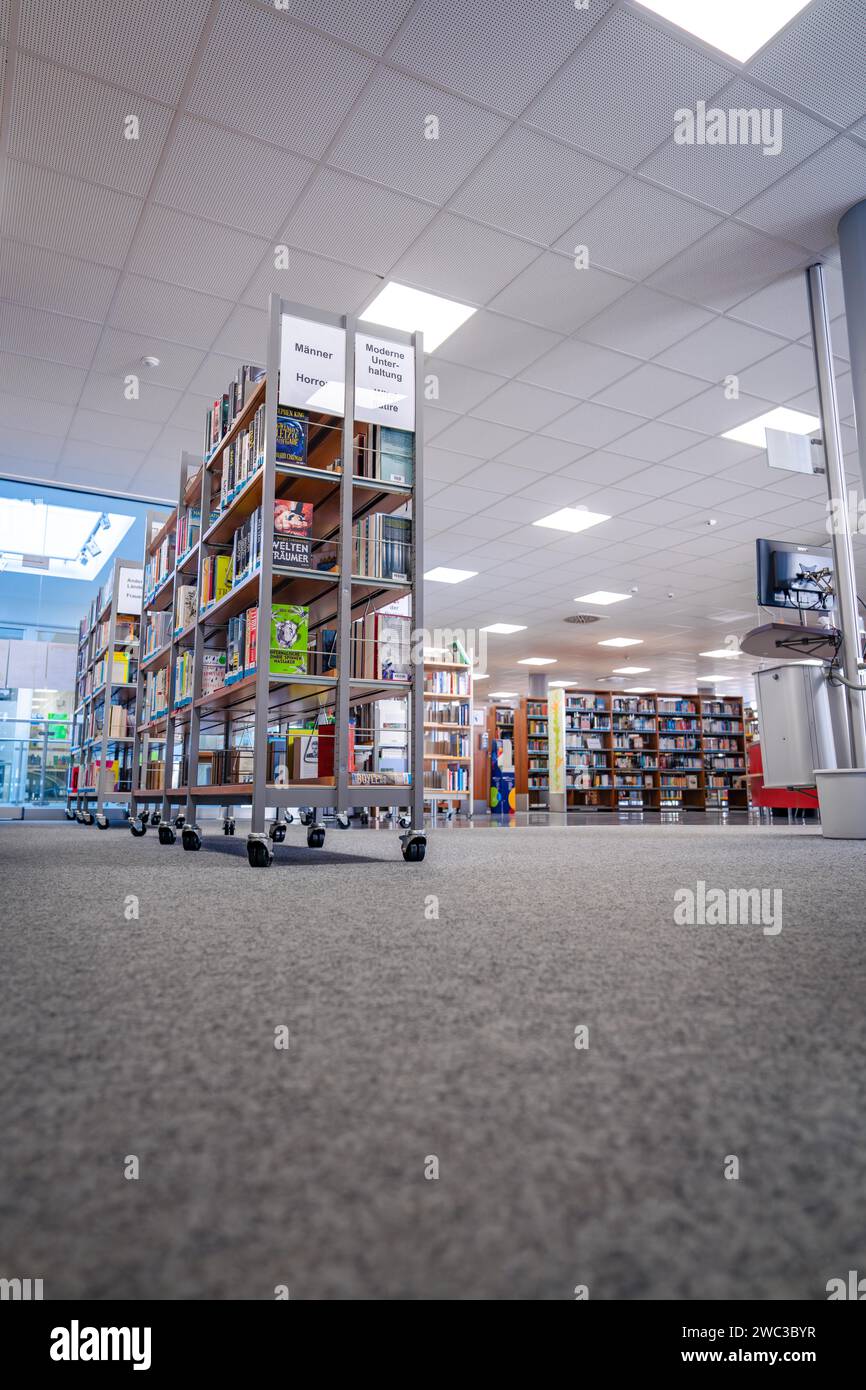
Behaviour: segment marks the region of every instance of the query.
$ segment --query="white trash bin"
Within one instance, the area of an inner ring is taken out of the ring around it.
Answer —
[[[866,769],[837,768],[833,769],[816,769],[815,774],[820,808],[823,836],[830,838],[845,838],[866,839]]]

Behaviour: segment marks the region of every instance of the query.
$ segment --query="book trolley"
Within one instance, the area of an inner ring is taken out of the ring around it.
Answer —
[[[145,594],[144,645],[149,648],[148,618],[173,604],[170,637],[143,659],[137,695],[131,829],[137,837],[156,824],[160,843],[198,852],[204,842],[197,814],[204,805],[223,808],[223,833],[235,834],[234,809],[250,807],[247,859],[252,867],[268,867],[285,835],[287,809],[301,807],[310,849],[324,845],[326,807],[347,827],[352,808],[410,808],[400,819],[402,856],[408,863],[425,858],[424,785],[423,642],[407,641],[404,662],[371,660],[366,633],[375,616],[407,597],[412,633],[422,632],[422,453],[419,434],[423,401],[423,337],[312,309],[271,296],[266,368],[232,386],[204,450],[203,467],[184,456],[179,505],[147,544],[158,584]],[[357,772],[354,761],[355,714],[374,700],[401,697],[407,701],[407,772]],[[197,504],[200,533],[172,563],[172,536]],[[192,619],[178,626],[178,591],[188,575],[196,587]],[[310,739],[319,745],[315,775],[302,775]],[[391,449],[403,449],[403,464],[384,466],[386,435]],[[225,658],[225,678],[214,683],[214,666]]]
[[[106,803],[129,806],[133,759],[133,730],[141,607],[142,565],[138,561],[116,560],[109,578],[97,594],[86,617],[80,622],[69,769],[65,812],[68,819],[107,828]]]

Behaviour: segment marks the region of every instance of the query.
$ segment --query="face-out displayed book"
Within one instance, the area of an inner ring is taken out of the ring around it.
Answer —
[[[273,604],[271,608],[269,643],[269,675],[281,677],[307,673],[307,663],[309,610],[306,606],[286,604]]]
[[[307,461],[307,421],[302,411],[279,403],[277,415],[276,453],[277,466],[305,466]]]
[[[307,568],[311,565],[311,538],[313,519],[313,504],[278,498],[274,504],[273,563],[278,565]]]

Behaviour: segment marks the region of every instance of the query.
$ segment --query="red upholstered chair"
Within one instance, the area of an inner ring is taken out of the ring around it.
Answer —
[[[785,809],[789,810],[802,809],[816,809],[818,805],[817,792],[798,792],[783,788],[766,788],[764,784],[761,747],[759,743],[753,743],[748,749],[748,778],[752,805],[759,809]]]

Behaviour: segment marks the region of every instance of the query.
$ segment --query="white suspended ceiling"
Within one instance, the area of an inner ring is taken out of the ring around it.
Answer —
[[[763,455],[718,435],[777,404],[816,412],[803,269],[818,256],[826,261],[848,467],[858,482],[844,309],[834,241],[837,218],[866,192],[866,9],[861,0],[816,0],[746,66],[724,58],[625,0],[531,0],[286,0],[285,6],[244,0],[0,1],[0,474],[157,497],[174,496],[180,449],[199,449],[202,413],[242,360],[261,360],[269,291],[332,310],[361,310],[387,276],[477,305],[478,313],[429,360],[440,390],[426,411],[426,563],[479,571],[461,586],[427,585],[427,623],[473,627],[499,621],[527,624],[527,632],[489,638],[491,688],[526,689],[525,655],[556,656],[550,678],[599,679],[620,664],[595,644],[605,636],[641,636],[632,660],[653,670],[641,683],[688,689],[709,664],[697,655],[753,622],[755,537],[824,541],[824,480],[770,472]],[[675,146],[672,113],[701,99],[716,105],[781,108],[785,143],[775,158],[754,147]],[[587,628],[563,624],[579,592],[638,589]],[[582,504],[613,519],[577,536],[532,526],[552,510]],[[141,400],[124,399],[123,376],[141,372]],[[289,270],[274,270],[274,245],[291,247]],[[590,247],[590,269],[574,269],[574,247]],[[741,398],[727,400],[721,382],[738,374]],[[140,139],[122,138],[127,115],[139,117]],[[424,140],[425,118],[439,117],[440,139]],[[144,355],[159,356],[161,366],[145,376]]]

